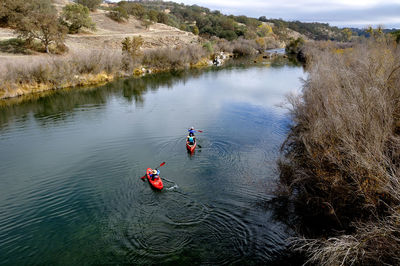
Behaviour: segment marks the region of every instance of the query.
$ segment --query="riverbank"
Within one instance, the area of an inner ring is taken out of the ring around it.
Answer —
[[[37,58],[28,64],[23,61],[0,66],[0,79],[2,83],[0,87],[0,99],[16,97],[29,93],[79,86],[91,86],[105,83],[120,77],[140,76],[145,74],[190,68],[202,68],[214,65],[223,65],[225,61],[231,58],[253,55],[262,54],[263,49],[253,40],[238,39],[231,42],[221,39],[217,39],[200,45],[195,44],[174,48],[161,48],[138,50],[131,53],[112,50],[96,50],[92,51],[82,50],[77,53],[72,53],[62,56],[49,56]],[[263,55],[265,60],[270,56]]]
[[[72,87],[91,86],[104,84],[117,78],[134,76],[139,77],[148,74],[188,68],[203,68],[215,64],[211,58],[217,58],[218,65],[223,65],[225,61],[232,57],[232,53],[220,52],[216,55],[208,52],[203,48],[199,46],[189,46],[181,49],[166,48],[149,50],[143,53],[140,57],[132,59],[120,53],[105,50],[92,52],[82,55],[73,55],[61,57],[49,57],[45,59],[41,59],[28,65],[14,64],[8,65],[1,78],[3,82],[0,86],[0,99],[4,99],[11,98],[33,93]]]
[[[293,203],[295,228],[300,236],[294,242],[295,248],[308,255],[309,262],[321,265],[397,265],[400,257],[399,223],[400,215],[400,167],[400,129],[400,95],[398,87],[400,83],[400,50],[395,40],[382,35],[353,45],[352,49],[339,50],[331,46],[315,46],[307,51],[307,66],[309,70],[309,76],[303,87],[303,95],[289,97],[292,108],[291,113],[293,123],[282,148],[284,156],[280,162],[280,189],[278,194],[286,197]]]

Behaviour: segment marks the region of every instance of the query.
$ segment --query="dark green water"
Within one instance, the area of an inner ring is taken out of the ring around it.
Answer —
[[[272,66],[233,67],[226,69],[165,74],[138,79],[122,80],[94,89],[79,89],[59,91],[47,95],[25,100],[18,104],[3,104],[0,111],[0,265],[30,265],[157,264],[265,264],[284,261],[287,233],[284,226],[273,218],[273,212],[265,206],[272,197],[272,191],[277,175],[276,161],[289,121],[286,112],[275,105],[283,102],[285,93],[298,90],[305,75],[300,67],[280,65]],[[165,186],[164,191],[158,192],[140,179],[147,167],[155,167],[163,161],[167,164],[160,169]],[[205,132],[197,134],[199,147],[191,157],[185,149],[186,129],[192,125]]]

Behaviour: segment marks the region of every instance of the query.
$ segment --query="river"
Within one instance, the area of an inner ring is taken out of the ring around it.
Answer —
[[[119,80],[100,87],[63,90],[0,102],[0,265],[25,265],[160,264],[232,264],[249,265],[275,263],[284,260],[289,232],[268,206],[278,174],[276,164],[280,146],[285,138],[290,120],[285,110],[278,106],[289,92],[298,92],[305,74],[300,66],[282,63],[263,63],[245,67],[237,66],[152,75],[137,79]],[[164,161],[165,165],[160,168],[165,187],[161,192],[152,190],[147,181],[140,180],[148,167],[155,167]],[[196,134],[199,146],[193,154],[188,154],[185,145],[185,136],[190,125],[204,132]]]

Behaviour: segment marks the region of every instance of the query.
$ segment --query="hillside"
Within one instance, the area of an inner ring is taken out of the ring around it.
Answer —
[[[180,30],[174,27],[159,23],[154,23],[147,28],[143,26],[141,21],[131,17],[125,22],[119,23],[106,16],[107,12],[99,9],[95,12],[91,12],[90,16],[96,25],[96,31],[88,31],[78,34],[68,34],[66,38],[65,43],[71,53],[84,49],[94,50],[99,49],[112,49],[120,51],[121,47],[121,42],[125,37],[142,36],[144,40],[143,48],[181,46],[199,42],[199,37],[192,33]],[[4,28],[0,28],[0,41],[4,41],[16,37],[12,29]],[[0,49],[0,58],[4,59],[11,58],[31,57],[32,55],[28,56],[14,53],[7,53],[6,49]],[[60,10],[67,4],[71,2],[67,0],[54,0],[57,10]],[[34,54],[34,56],[47,56],[42,54]]]
[[[138,36],[138,35],[143,36],[144,42],[143,48],[150,48],[168,46],[179,46],[199,42],[199,38],[195,35],[164,24],[158,23],[153,24],[148,28],[142,25],[141,21],[131,17],[125,22],[119,23],[106,16],[106,11],[102,10],[99,10],[91,14],[91,18],[96,24],[96,31],[74,35],[68,35],[66,42],[67,46],[72,50],[81,49],[114,49],[121,50],[121,42],[125,37]]]

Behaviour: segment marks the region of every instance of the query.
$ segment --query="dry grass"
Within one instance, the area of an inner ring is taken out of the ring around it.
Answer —
[[[2,97],[11,97],[31,91],[50,89],[80,85],[92,84],[104,78],[96,75],[100,74],[110,77],[118,73],[121,63],[121,54],[102,50],[78,54],[73,54],[63,57],[39,57],[29,63],[24,62],[8,63],[5,68],[0,74],[0,79],[2,82],[0,85],[0,92],[2,92]]]
[[[177,48],[168,48],[148,49],[143,54],[139,54],[135,57],[111,50],[93,50],[95,51],[82,50],[78,53],[71,53],[65,56],[53,56],[32,58],[31,62],[22,61],[4,64],[3,69],[0,73],[0,98],[12,97],[31,92],[82,85],[91,85],[96,83],[96,81],[103,82],[118,76],[130,76],[133,74],[143,74],[142,67],[156,71],[161,71],[196,66],[203,65],[203,59],[209,55],[201,46],[194,45]]]
[[[207,55],[206,50],[197,45],[188,46],[177,48],[168,48],[154,49],[148,50],[144,53],[142,61],[143,66],[152,67],[163,69],[167,68],[168,69],[181,68],[190,65],[196,64],[199,60]]]
[[[336,237],[325,240],[303,240],[300,249],[307,250],[312,260],[322,264],[340,264],[385,262],[389,263],[398,262],[400,246],[400,227],[399,223],[400,187],[400,49],[393,41],[381,39],[358,44],[352,49],[346,49],[339,53],[331,49],[328,42],[326,49],[313,49],[309,77],[305,82],[301,98],[293,96],[288,99],[292,105],[292,116],[294,124],[286,141],[283,146],[285,157],[280,163],[281,173],[281,182],[280,191],[290,196],[307,216],[335,223],[327,223],[321,235],[325,237]],[[388,255],[375,257],[378,252]],[[343,235],[332,229],[342,230]]]

